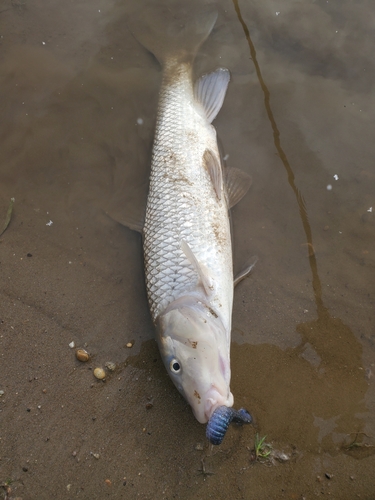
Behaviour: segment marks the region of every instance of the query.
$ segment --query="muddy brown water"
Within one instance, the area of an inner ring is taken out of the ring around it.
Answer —
[[[0,238],[1,301],[0,306],[0,471],[0,497],[30,499],[69,498],[297,499],[329,496],[338,499],[375,499],[375,303],[374,243],[375,221],[374,61],[373,54],[375,7],[370,1],[218,1],[219,20],[195,62],[197,76],[221,66],[230,68],[232,78],[224,105],[215,123],[230,165],[246,170],[254,178],[250,192],[233,211],[235,268],[256,254],[259,259],[253,274],[236,288],[233,314],[232,385],[236,407],[246,406],[255,417],[255,426],[231,427],[222,445],[212,450],[205,441],[205,426],[200,425],[167,376],[158,353],[146,301],[140,236],[118,223],[145,195],[161,72],[157,63],[129,33],[125,22],[142,3],[116,0],[75,2],[4,0],[0,7],[1,79],[0,226],[12,197],[16,199],[10,225]],[[102,382],[94,378],[93,369],[112,360],[118,367]],[[256,434],[268,443],[269,458],[253,460]],[[85,365],[76,360],[70,342],[89,350],[92,360]]]

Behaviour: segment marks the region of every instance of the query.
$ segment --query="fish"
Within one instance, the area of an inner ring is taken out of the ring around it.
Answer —
[[[168,10],[153,9],[149,15],[150,23],[145,23],[144,15],[137,21],[129,21],[129,28],[139,42],[156,57],[163,69],[152,154],[148,196],[142,232],[146,286],[151,316],[156,329],[156,339],[165,367],[177,389],[189,403],[196,418],[202,424],[207,423],[206,434],[210,442],[217,445],[222,442],[230,422],[250,423],[252,418],[248,411],[232,409],[234,398],[230,388],[231,371],[230,362],[230,348],[234,286],[231,231],[229,211],[246,193],[251,182],[250,176],[237,168],[224,168],[219,151],[216,132],[212,123],[222,106],[230,79],[230,70],[221,67],[193,81],[193,63],[198,50],[210,34],[217,20],[217,12],[214,8],[205,6],[198,14],[184,11],[179,15]],[[249,273],[250,267],[238,279]]]

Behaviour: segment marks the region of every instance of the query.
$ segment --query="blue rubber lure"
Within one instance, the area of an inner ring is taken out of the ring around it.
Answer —
[[[224,438],[227,430],[231,422],[234,422],[240,424],[250,424],[252,421],[252,417],[246,409],[242,408],[238,410],[225,406],[219,406],[213,413],[207,425],[206,432],[206,436],[212,445],[220,445]]]

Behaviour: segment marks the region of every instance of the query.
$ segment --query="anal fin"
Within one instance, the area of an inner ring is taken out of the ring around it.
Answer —
[[[230,78],[229,70],[225,68],[218,68],[217,70],[209,74],[203,76],[196,81],[194,88],[195,100],[201,104],[205,112],[208,122],[211,123],[217,115],[221,108],[223,103]]]

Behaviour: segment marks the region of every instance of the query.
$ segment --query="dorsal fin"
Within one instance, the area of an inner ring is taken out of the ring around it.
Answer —
[[[132,186],[131,190],[129,189],[119,189],[125,186],[120,183],[119,188],[114,194],[105,209],[105,213],[114,220],[127,227],[142,234],[145,218],[148,187],[148,182],[144,182],[144,183]]]
[[[218,68],[215,72],[204,75],[196,81],[194,88],[195,99],[201,104],[205,111],[208,122],[210,123],[214,120],[221,108],[223,103],[230,78],[229,70],[224,68]]]

